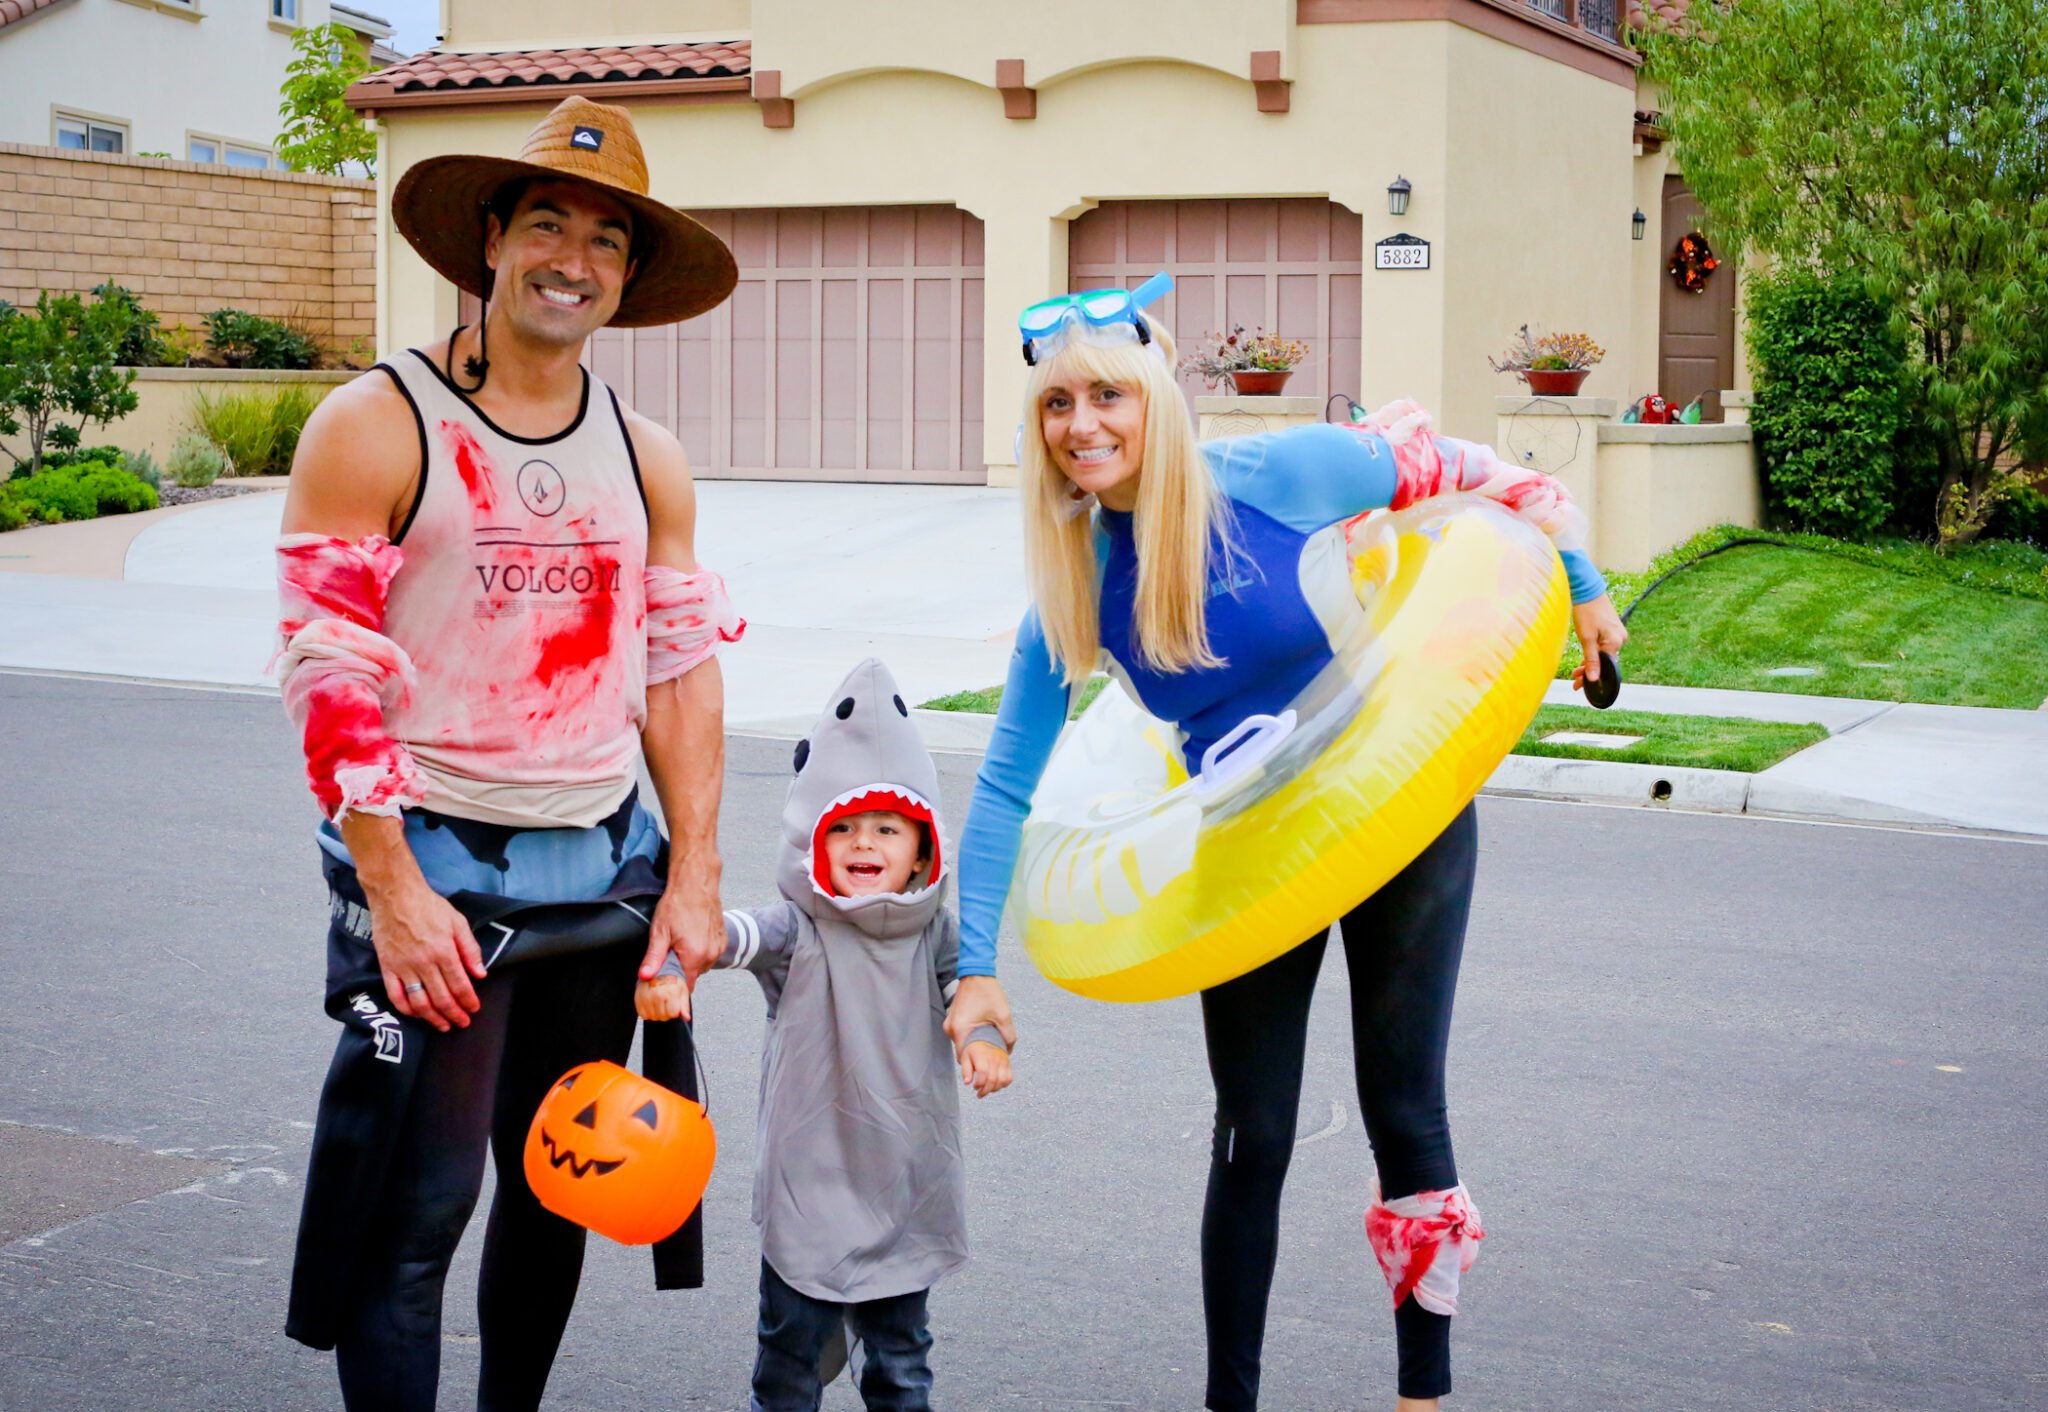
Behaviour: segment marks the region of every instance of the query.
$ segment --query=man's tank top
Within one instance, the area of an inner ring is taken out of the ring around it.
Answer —
[[[409,703],[386,713],[386,728],[410,750],[427,782],[426,808],[458,817],[521,827],[589,827],[613,814],[636,782],[638,732],[644,723],[646,664],[644,583],[649,522],[638,467],[615,395],[586,371],[579,413],[565,430],[548,438],[523,438],[501,430],[416,349],[383,364],[413,405],[420,427],[423,485],[397,538],[405,557],[390,589],[384,631],[410,654],[419,678]]]

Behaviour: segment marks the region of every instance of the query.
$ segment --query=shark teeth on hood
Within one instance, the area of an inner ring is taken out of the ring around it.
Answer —
[[[874,783],[849,790],[830,801],[820,813],[820,819],[840,811],[856,801],[872,798],[879,802],[868,805],[869,809],[891,808],[891,801],[908,807],[896,811],[914,817],[920,812],[928,819],[934,814],[930,803],[914,791],[897,784]]]

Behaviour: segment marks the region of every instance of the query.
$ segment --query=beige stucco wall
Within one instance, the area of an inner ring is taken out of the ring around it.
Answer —
[[[922,36],[936,61],[990,70],[974,79],[896,69],[824,81],[798,93],[794,128],[767,130],[754,103],[636,109],[656,195],[695,208],[943,202],[963,207],[985,222],[986,456],[998,481],[1009,463],[1025,369],[998,336],[1024,304],[1066,288],[1067,222],[1103,200],[1323,195],[1363,215],[1366,245],[1402,230],[1435,242],[1427,272],[1364,272],[1362,402],[1412,395],[1438,411],[1441,429],[1484,440],[1494,429],[1489,398],[1506,389],[1483,362],[1524,319],[1589,330],[1609,348],[1618,385],[1630,356],[1629,285],[1614,274],[1628,264],[1630,89],[1447,23],[1389,22],[1305,27],[1293,47],[1291,111],[1260,114],[1244,70],[1255,27],[1286,11],[1286,4],[1201,2],[1236,60],[1225,61],[1102,63],[1085,26],[1011,19],[1040,50],[1003,54],[978,35],[971,66],[954,23]],[[389,110],[379,188],[414,162],[446,151],[514,152],[539,113],[522,108],[492,113]],[[391,234],[383,221],[381,349],[433,341],[456,322],[455,294]],[[818,7],[781,4],[755,55],[762,68],[795,63],[828,67],[826,49],[865,41],[823,24],[776,60],[767,36],[786,18]],[[1036,119],[1005,120],[990,57],[1027,57],[1027,77],[1039,86]],[[1406,217],[1387,215],[1385,189],[1398,173],[1416,188]],[[643,20],[652,10],[622,4],[592,8]],[[929,8],[906,2],[879,8],[892,18]],[[1156,39],[1202,28],[1160,21]],[[1173,39],[1191,54],[1212,40]],[[1068,77],[1041,83],[1034,65]],[[766,3],[755,6],[757,27],[771,21]],[[1134,7],[1163,18],[1164,4]]]
[[[1654,556],[1715,524],[1760,525],[1761,498],[1750,427],[1742,425],[1646,426],[1613,424],[1600,428],[1598,454],[1599,498],[1595,559],[1604,568],[1637,572],[1647,567]]]
[[[162,152],[182,161],[190,132],[269,150],[279,132],[279,92],[291,54],[290,26],[271,23],[268,5],[257,0],[212,0],[190,7],[136,0],[76,0],[71,4],[0,29],[0,141],[54,144],[52,106],[128,125],[129,153]],[[330,0],[298,0],[302,24],[321,25],[330,20]]]
[[[108,426],[87,428],[85,442],[93,445],[112,444],[126,451],[148,450],[163,466],[179,434],[188,429],[191,402],[200,391],[216,396],[231,392],[267,391],[288,383],[307,385],[319,396],[360,374],[346,371],[297,373],[203,369],[140,369],[133,387],[139,401],[136,411]]]
[[[473,51],[580,47],[631,42],[671,42],[701,38],[743,38],[753,26],[749,0],[577,0],[569,5],[560,0],[442,0],[441,49]],[[841,34],[861,26],[848,23],[845,6],[835,5],[827,27]]]
[[[1481,437],[1491,428],[1494,397],[1524,390],[1513,379],[1492,372],[1486,363],[1525,322],[1553,332],[1586,332],[1608,353],[1581,390],[1583,396],[1625,398],[1635,339],[1628,271],[1631,256],[1633,91],[1454,25],[1433,26],[1447,38],[1446,185],[1440,262],[1444,302],[1440,424],[1459,435]],[[1419,184],[1411,216],[1430,196]],[[1373,342],[1375,324],[1368,318],[1365,338]]]
[[[754,9],[754,64],[781,72],[783,96],[800,98],[817,87],[866,73],[901,68],[911,54],[920,69],[991,84],[997,59],[1022,59],[1026,84],[1038,88],[1090,69],[1139,61],[1174,62],[1248,78],[1252,51],[1279,51],[1283,76],[1292,76],[1293,0],[1120,0],[1114,4],[1085,6],[1005,0],[895,0],[863,6],[859,24],[847,25],[839,0],[765,0]]]

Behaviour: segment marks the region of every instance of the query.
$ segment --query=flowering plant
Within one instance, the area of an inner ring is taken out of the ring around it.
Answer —
[[[1577,371],[1590,369],[1603,359],[1605,351],[1585,333],[1565,333],[1533,334],[1525,323],[1500,359],[1488,358],[1489,364],[1495,372],[1520,374],[1529,371]]]
[[[1197,373],[1212,389],[1228,381],[1233,374],[1247,371],[1276,372],[1290,371],[1307,359],[1310,350],[1304,341],[1288,339],[1257,329],[1248,334],[1241,325],[1225,333],[1207,333],[1203,347],[1182,357],[1178,366],[1179,373]]]

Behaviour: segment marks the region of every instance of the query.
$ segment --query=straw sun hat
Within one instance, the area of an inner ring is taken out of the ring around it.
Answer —
[[[407,170],[393,193],[394,224],[426,262],[461,289],[482,299],[493,275],[484,259],[485,217],[491,200],[509,181],[578,179],[631,209],[637,268],[610,323],[616,327],[659,325],[683,320],[716,307],[737,284],[737,267],[728,246],[700,223],[648,196],[647,163],[628,111],[570,96],[534,127],[517,159],[472,155],[451,155],[426,159]]]

